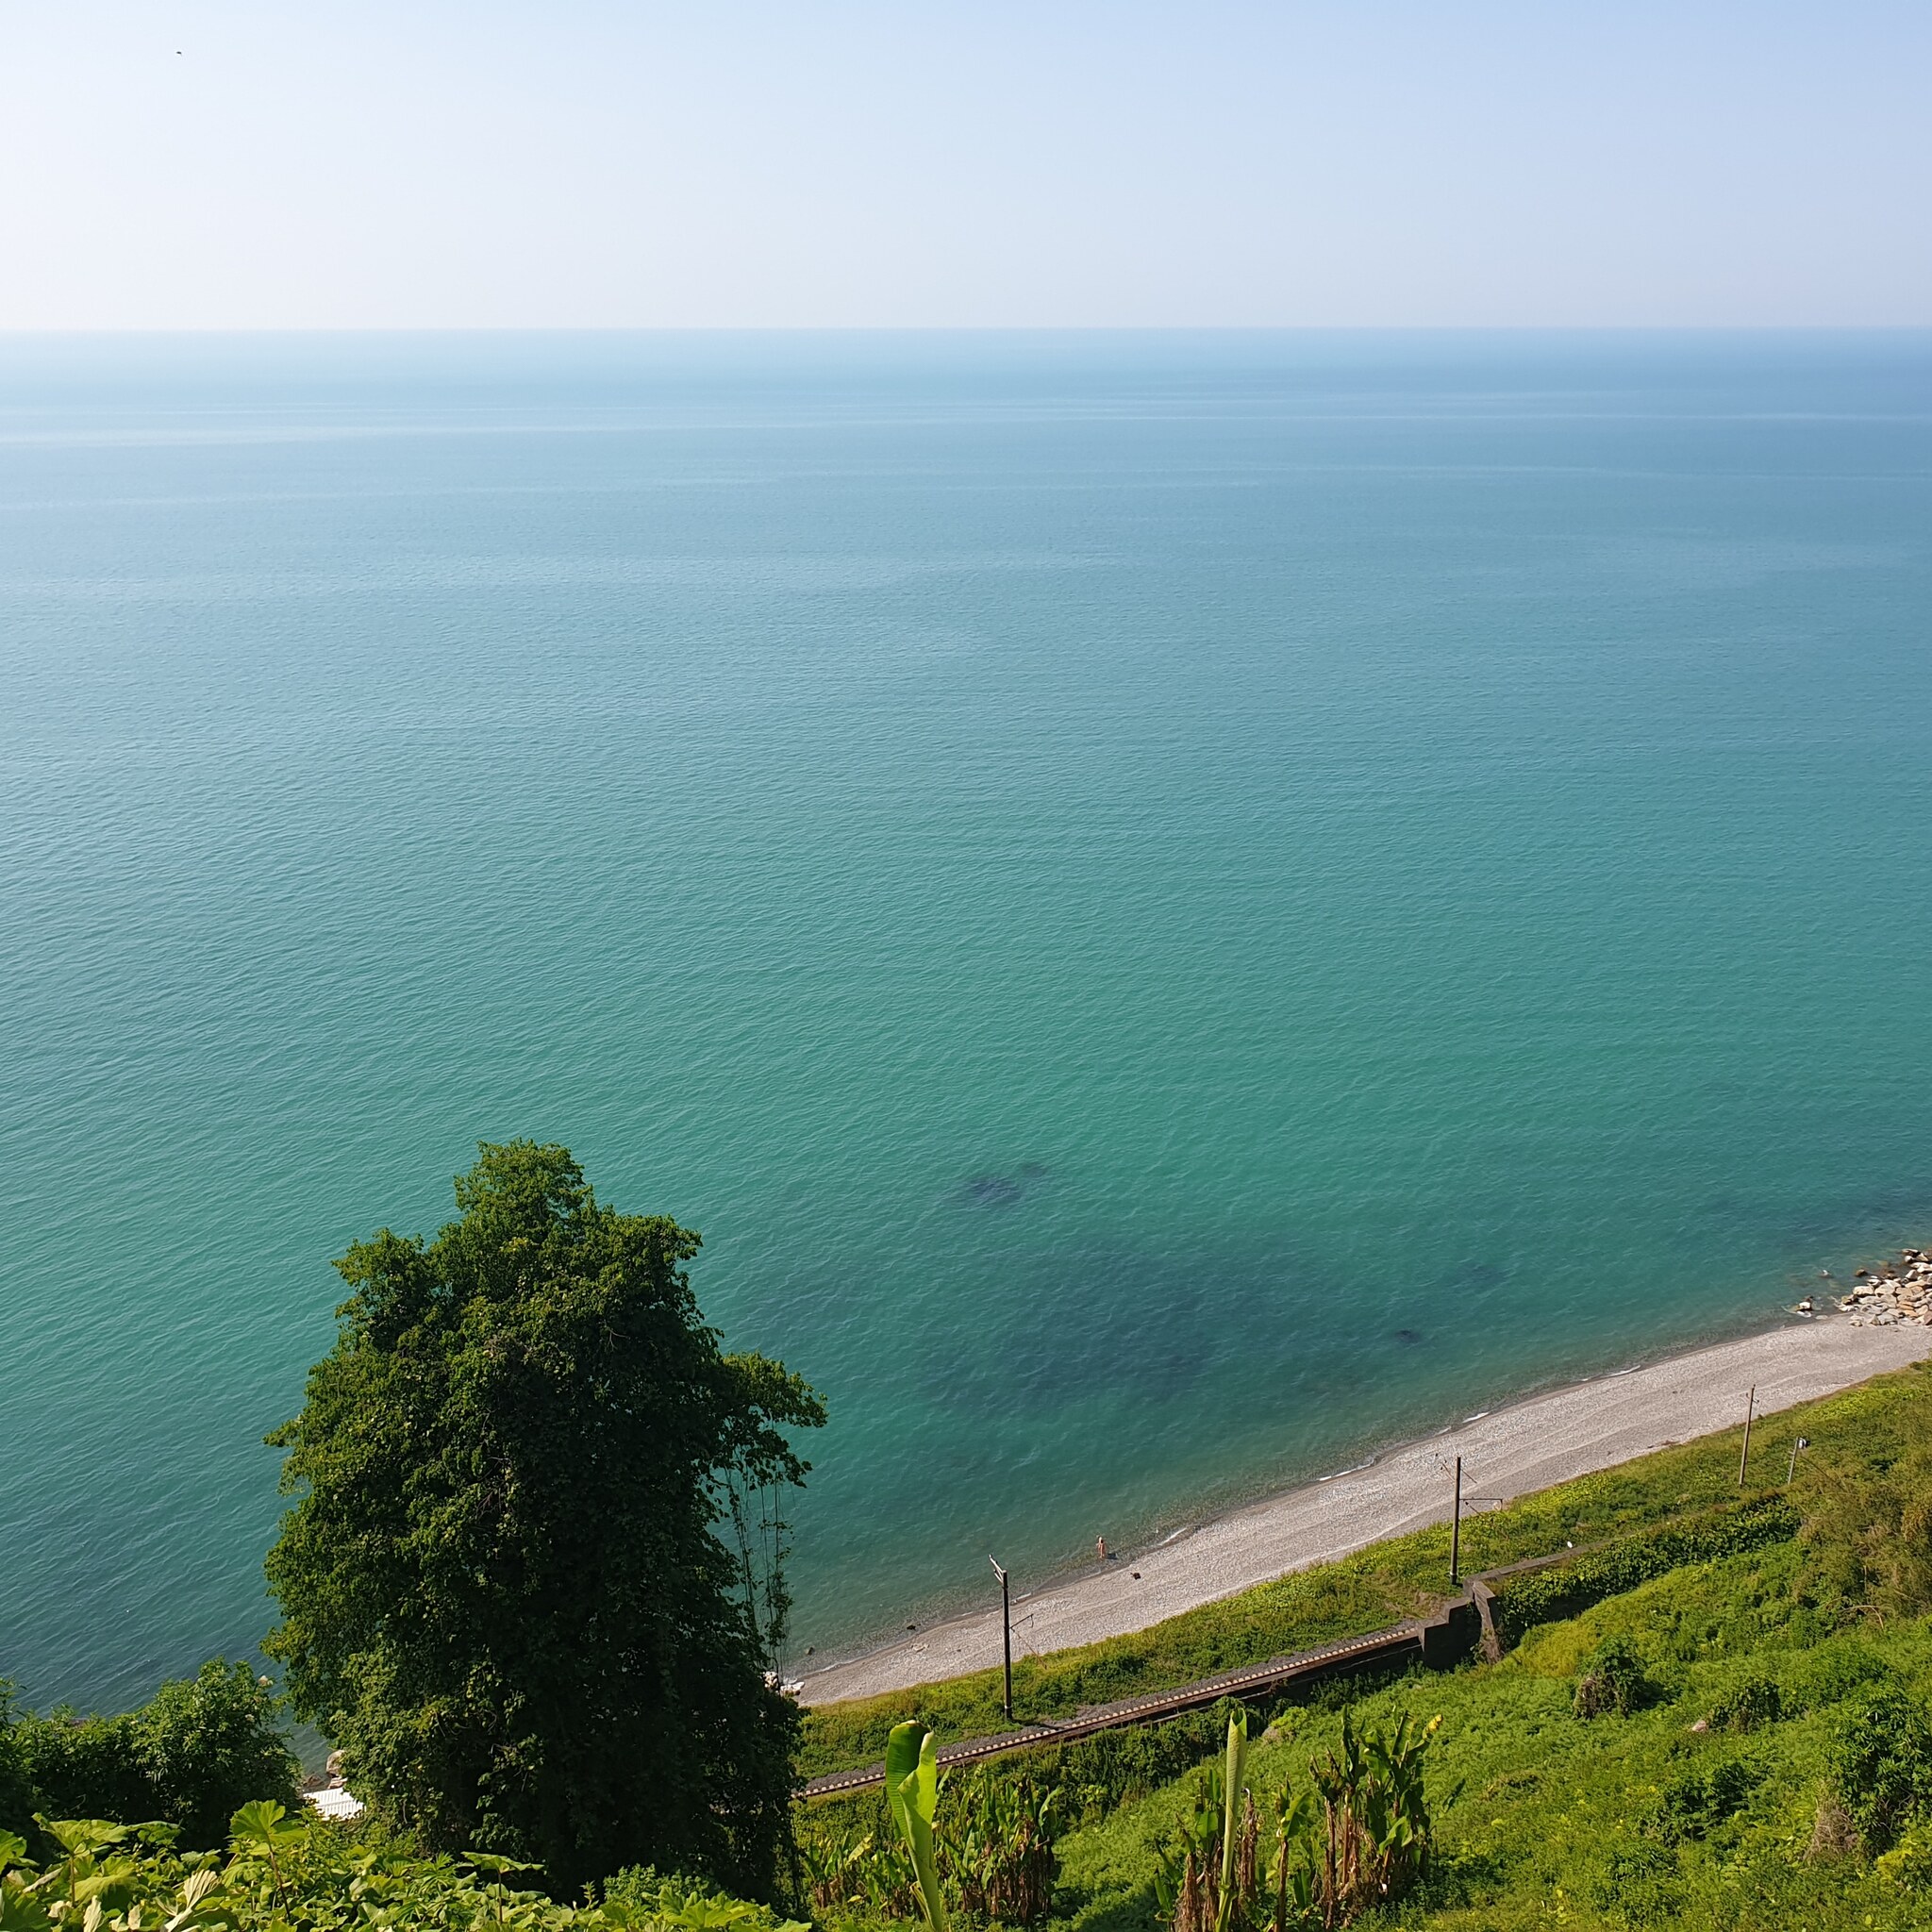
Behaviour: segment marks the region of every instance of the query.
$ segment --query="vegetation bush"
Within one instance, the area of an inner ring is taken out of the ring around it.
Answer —
[[[1730,1819],[1748,1800],[1760,1776],[1744,1759],[1723,1758],[1707,1765],[1693,1763],[1682,1766],[1667,1777],[1654,1808],[1642,1822],[1644,1832],[1664,1843],[1675,1845],[1688,1839],[1703,1839],[1716,1826]]]
[[[1797,1701],[1804,1709],[1826,1707],[1869,1691],[1873,1687],[1890,1684],[1896,1678],[1892,1665],[1870,1643],[1854,1638],[1826,1645],[1804,1659],[1797,1674]]]
[[[1228,1720],[1243,1707],[1238,1700],[1221,1699],[1209,1707],[1156,1724],[1108,1731],[1026,1754],[1025,1774],[1038,1788],[1058,1793],[1059,1813],[1073,1824],[1106,1814],[1124,1800],[1140,1797],[1199,1765],[1224,1740]]]
[[[13,1718],[7,1724],[0,1773],[0,1826],[32,1838],[34,1814],[168,1824],[189,1849],[211,1849],[226,1842],[230,1817],[243,1803],[263,1797],[293,1806],[296,1764],[277,1728],[279,1701],[244,1663],[213,1660],[193,1678],[166,1683],[147,1706],[130,1714],[83,1718],[68,1710]]]
[[[805,1932],[760,1907],[678,1881],[639,1876],[601,1903],[575,1909],[509,1882],[531,1868],[491,1854],[427,1858],[378,1830],[347,1830],[285,1813],[279,1805],[256,1801],[236,1813],[226,1852],[179,1853],[170,1826],[122,1826],[94,1820],[50,1822],[45,1827],[46,1854],[37,1859],[18,1835],[0,1834],[0,1925],[7,1932]]]
[[[13,1727],[20,1761],[26,1775],[26,1798],[1,1825],[31,1832],[33,1814],[45,1809],[58,1816],[93,1816],[131,1823],[159,1816],[162,1807],[139,1759],[134,1716],[83,1716],[63,1707],[44,1715],[26,1713]]]
[[[1920,1421],[1904,1429],[1894,1454],[1880,1453],[1861,1457],[1825,1457],[1809,1460],[1795,1490],[1804,1510],[1804,1529],[1815,1587],[1845,1612],[1898,1621],[1932,1609],[1932,1431]]]
[[[32,1816],[40,1802],[27,1764],[13,1700],[13,1686],[0,1679],[0,1830],[20,1830]]]
[[[1867,1849],[1876,1853],[1890,1849],[1912,1813],[1932,1803],[1932,1728],[1923,1706],[1899,1689],[1880,1689],[1837,1709],[1829,1732],[1828,1769],[1833,1797],[1854,1822]]]
[[[649,1867],[634,1867],[617,1873],[599,1887],[604,1918],[624,1926],[691,1928],[689,1932],[804,1932],[794,1922],[785,1920],[765,1905],[734,1898],[704,1880],[680,1874],[663,1874]]]
[[[1589,1897],[1609,1918],[1636,1927],[1679,1924],[1689,1899],[1676,1856],[1663,1845],[1636,1842],[1620,1844],[1610,1850],[1587,1889]]]
[[[1713,1703],[1708,1721],[1711,1729],[1745,1734],[1778,1721],[1783,1714],[1784,1696],[1776,1680],[1760,1671],[1753,1671],[1724,1690]]]
[[[1626,1637],[1615,1636],[1606,1639],[1591,1655],[1574,1685],[1572,1707],[1577,1716],[1586,1720],[1610,1713],[1626,1717],[1652,1699],[1653,1690],[1641,1654]]]
[[[1922,1821],[1908,1827],[1892,1849],[1876,1859],[1876,1871],[1907,1892],[1932,1898],[1932,1824]]]

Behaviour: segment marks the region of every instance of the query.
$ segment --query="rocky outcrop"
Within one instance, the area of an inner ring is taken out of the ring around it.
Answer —
[[[1932,1324],[1932,1252],[1908,1248],[1901,1251],[1901,1262],[1895,1267],[1888,1262],[1878,1270],[1857,1269],[1852,1290],[1837,1304],[1855,1325]]]

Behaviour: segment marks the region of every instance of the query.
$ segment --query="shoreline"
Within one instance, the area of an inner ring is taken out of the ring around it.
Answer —
[[[1761,1418],[1932,1355],[1932,1327],[1914,1323],[1878,1325],[1823,1311],[1740,1340],[1699,1347],[1480,1412],[1430,1437],[1393,1444],[1364,1464],[1258,1500],[1178,1532],[1135,1557],[1111,1557],[1014,1599],[1032,1618],[1026,1653],[1053,1651],[1131,1633],[1194,1607],[1450,1518],[1452,1458],[1462,1457],[1464,1513],[1487,1511],[1514,1498],[1740,1424],[1748,1389],[1757,1385],[1756,1414]],[[958,1616],[802,1675],[800,1702],[815,1706],[866,1697],[996,1667],[1001,1655],[997,1608]]]

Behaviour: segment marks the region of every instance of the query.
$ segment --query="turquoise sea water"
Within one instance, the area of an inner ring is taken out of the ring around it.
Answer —
[[[565,1140],[608,1198],[701,1228],[700,1296],[732,1342],[782,1353],[832,1405],[798,1523],[796,1644],[839,1645],[985,1589],[990,1548],[1027,1581],[1072,1562],[1533,1387],[1762,1322],[1816,1269],[1932,1229],[1932,337],[1069,337],[15,341],[0,343],[0,1667],[29,1698],[115,1705],[267,1627],[259,1568],[278,1506],[263,1431],[292,1411],[340,1292],[327,1258],[376,1225],[433,1229],[478,1137]]]

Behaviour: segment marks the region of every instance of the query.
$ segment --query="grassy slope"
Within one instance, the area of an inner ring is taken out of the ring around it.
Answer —
[[[1052,1716],[1387,1625],[1434,1604],[1446,1585],[1449,1535],[1446,1526],[1389,1541],[1339,1562],[1320,1565],[1126,1636],[1015,1662],[1015,1701],[1021,1716]],[[1465,1574],[1664,1520],[1688,1508],[1736,1497],[1740,1431],[1733,1430],[1553,1488],[1464,1523],[1461,1566]],[[1002,1730],[999,1673],[995,1670],[869,1699],[815,1707],[807,1713],[800,1768],[807,1776],[877,1760],[891,1724],[908,1717],[922,1721],[943,1740]],[[1895,1409],[1912,1377],[1891,1376],[1762,1421],[1753,1432],[1750,1474],[1754,1483],[1781,1479],[1794,1436],[1807,1435],[1817,1456],[1882,1456],[1896,1439]]]
[[[1888,1672],[1923,1698],[1932,1698],[1932,1632],[1921,1622],[1889,1632],[1817,1635],[1789,1593],[1797,1548],[1674,1573],[1572,1622],[1544,1627],[1501,1664],[1403,1680],[1355,1707],[1374,1722],[1405,1711],[1444,1718],[1430,1774],[1440,1854],[1429,1893],[1391,1915],[1391,1923],[1454,1932],[1514,1932],[1519,1926],[1658,1924],[1735,1928],[1740,1932],[1924,1927],[1932,1921],[1932,1901],[1908,1895],[1861,1863],[1813,1863],[1805,1858],[1819,1802],[1824,1731],[1831,1707],[1873,1672]],[[1152,1852],[1186,1806],[1186,1778],[1062,1841],[1063,1905],[1081,1932],[1152,1932]],[[1582,1722],[1572,1715],[1572,1679],[1582,1656],[1608,1632],[1633,1634],[1659,1688],[1660,1701],[1638,1716]],[[1746,1765],[1754,1787],[1740,1811],[1703,1835],[1668,1845],[1653,1828],[1672,1779],[1735,1758]],[[1257,1793],[1306,1779],[1308,1757],[1335,1740],[1336,1715],[1297,1711],[1279,1724],[1287,1735],[1253,1753]],[[1752,1673],[1776,1679],[1791,1714],[1745,1736],[1690,1731],[1728,1686]]]
[[[1824,1735],[1837,1704],[1880,1674],[1932,1704],[1932,1621],[1848,1628],[1810,1599],[1804,1547],[1787,1544],[1661,1576],[1571,1620],[1535,1629],[1501,1664],[1411,1677],[1362,1695],[1356,1710],[1370,1719],[1443,1716],[1430,1774],[1440,1855],[1428,1891],[1389,1915],[1385,1923],[1451,1932],[1516,1932],[1516,1927],[1674,1925],[1739,1932],[1892,1932],[1932,1926],[1932,1904],[1857,1860],[1820,1863],[1807,1857],[1821,1792]],[[1445,1536],[1426,1532],[1180,1618],[1151,1632],[1035,1662],[1031,1707],[1059,1709],[1387,1621],[1425,1596],[1444,1567]],[[1736,1493],[1736,1434],[1670,1451],[1524,1501],[1475,1524],[1465,1569],[1648,1523]],[[1062,1839],[1061,1924],[1079,1932],[1153,1932],[1153,1851],[1189,1803],[1191,1774]],[[1753,1478],[1780,1477],[1792,1436],[1809,1436],[1817,1464],[1883,1469],[1898,1452],[1905,1407],[1927,1399],[1926,1375],[1907,1371],[1777,1418],[1753,1438]],[[987,1727],[991,1680],[982,1677],[812,1715],[821,1761],[857,1761],[895,1712],[924,1715],[946,1736]],[[1635,1716],[1581,1722],[1572,1712],[1572,1682],[1582,1657],[1607,1634],[1628,1634],[1643,1653],[1657,1700]],[[1341,1721],[1333,1708],[1287,1711],[1252,1758],[1255,1783],[1267,1791],[1307,1777],[1308,1757],[1332,1741]],[[1657,1828],[1674,1785],[1732,1761],[1743,1766],[1749,1793],[1732,1816],[1676,1836]],[[1786,1714],[1750,1734],[1691,1731],[1729,1686],[1750,1674],[1776,1681]]]

